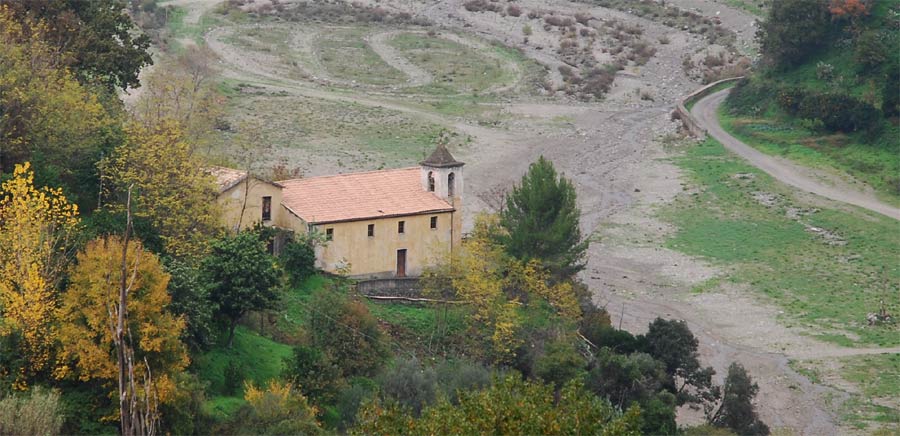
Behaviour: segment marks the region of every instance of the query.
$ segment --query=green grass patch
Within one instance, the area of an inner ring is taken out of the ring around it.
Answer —
[[[808,213],[810,206],[795,198],[790,188],[776,181],[730,154],[716,141],[709,139],[686,150],[676,161],[698,188],[697,193],[683,196],[660,212],[663,218],[674,224],[680,229],[666,241],[666,246],[688,254],[703,257],[714,263],[728,265],[732,273],[726,279],[740,283],[769,297],[783,308],[787,315],[811,330],[822,332],[821,339],[845,345],[871,344],[889,346],[900,345],[900,335],[895,327],[868,327],[865,314],[878,310],[880,300],[884,299],[891,313],[900,313],[900,296],[889,285],[900,281],[900,222],[881,215],[847,207],[847,211],[826,209]],[[811,228],[826,230],[837,236],[840,242],[836,245],[815,232]],[[769,199],[768,207],[759,201],[760,194]]]
[[[801,126],[783,117],[752,117],[731,115],[723,108],[719,114],[719,119],[724,129],[745,143],[767,154],[783,157],[809,167],[833,170],[846,174],[871,186],[878,192],[883,200],[896,205],[900,205],[900,141],[895,140],[900,136],[900,131],[895,127],[888,127],[889,131],[884,134],[885,144],[866,144],[858,135],[834,134],[822,134]],[[893,143],[888,139],[894,137]]]
[[[365,84],[383,86],[404,84],[407,79],[403,73],[387,64],[363,39],[367,32],[365,28],[354,27],[346,29],[328,29],[328,36],[317,40],[318,44],[317,48],[320,60],[330,76],[340,80],[349,81]]]
[[[243,398],[230,396],[214,396],[202,404],[202,410],[205,415],[210,417],[219,422],[224,421],[234,416],[236,413],[246,402]]]
[[[859,385],[863,393],[868,397],[885,398],[896,398],[900,391],[900,354],[881,354],[877,355],[859,356],[842,359],[844,366],[842,372],[843,378]]]
[[[239,128],[244,124],[264,126],[266,134],[265,142],[276,150],[288,155],[296,155],[295,161],[312,163],[311,155],[320,160],[329,159],[340,167],[346,167],[350,170],[389,168],[416,165],[432,147],[443,128],[438,125],[422,121],[414,116],[390,109],[365,106],[349,102],[329,101],[299,96],[257,95],[242,95],[231,99],[228,110],[230,124]],[[230,141],[230,133],[223,133],[219,142],[221,146],[217,153],[227,155],[233,154],[226,146]]]
[[[219,346],[197,357],[194,363],[198,377],[202,380],[209,383],[209,392],[216,394],[233,394],[226,391],[227,384],[225,378],[226,368],[231,364],[236,365],[245,380],[253,382],[258,385],[262,385],[269,380],[280,377],[283,367],[283,360],[292,356],[292,346],[276,342],[242,326],[238,326],[235,332],[233,348]]]
[[[502,56],[486,56],[471,48],[450,40],[413,33],[404,33],[392,38],[388,43],[398,50],[410,61],[432,74],[434,82],[426,86],[407,89],[407,92],[437,94],[475,93],[486,91],[492,87],[516,80],[512,73],[503,67],[504,60],[510,53],[502,52]],[[494,53],[499,53],[495,48]]]

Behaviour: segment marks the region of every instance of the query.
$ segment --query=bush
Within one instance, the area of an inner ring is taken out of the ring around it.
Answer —
[[[819,80],[826,81],[831,81],[834,77],[834,66],[828,63],[820,61],[816,65],[816,76]]]
[[[451,403],[457,404],[458,397],[458,393],[464,391],[479,390],[489,387],[492,383],[492,375],[491,370],[478,363],[472,362],[465,360],[454,360],[452,361],[444,361],[437,366],[435,370],[439,385],[445,396]]]
[[[628,356],[617,354],[604,347],[597,353],[594,367],[587,376],[587,388],[599,396],[608,398],[613,404],[623,409],[635,402],[641,404],[649,400],[658,392],[670,383],[670,378],[666,373],[664,365],[649,355],[642,353],[634,353]]]
[[[490,1],[486,0],[467,0],[463,5],[466,10],[472,12],[480,12],[484,11],[499,12],[502,10],[500,5]]]
[[[573,18],[554,15],[545,15],[544,18],[544,22],[549,25],[559,27],[567,27],[571,26],[575,24],[575,20]]]
[[[433,404],[437,397],[437,377],[435,371],[430,368],[423,368],[416,358],[409,359],[398,359],[393,367],[389,368],[380,378],[381,382],[381,393],[384,398],[393,400],[412,411],[415,416],[419,415],[424,407]]]
[[[223,390],[226,395],[235,395],[239,394],[244,383],[245,377],[245,369],[238,359],[230,359],[223,371],[223,379],[224,383]]]
[[[336,399],[336,410],[339,417],[338,428],[343,431],[356,424],[356,418],[361,407],[364,403],[372,399],[377,389],[377,385],[371,379],[359,377],[352,380],[349,386],[340,391]]]
[[[816,120],[820,120],[825,129],[831,131],[853,132],[858,131],[873,131],[879,127],[881,121],[880,112],[873,106],[846,94],[830,93],[822,93],[801,88],[788,88],[782,90],[778,93],[777,100],[780,107],[790,114],[799,118]]]
[[[350,299],[336,290],[324,289],[315,293],[310,302],[309,308],[308,333],[311,340],[311,345],[323,351],[331,362],[337,364],[343,377],[362,376],[373,376],[389,355],[387,344],[375,318],[371,314],[365,305],[358,301]]]
[[[585,370],[586,362],[584,358],[578,351],[571,341],[563,340],[556,340],[546,346],[544,354],[539,357],[535,364],[535,375],[544,381],[553,384],[556,389],[560,389],[566,383],[582,375]]]
[[[896,52],[892,55],[885,38],[890,37],[880,31],[874,30],[868,30],[860,34],[855,41],[855,47],[854,58],[864,70],[874,69],[880,66],[888,60],[890,56],[896,56]]]
[[[183,317],[186,322],[186,327],[182,333],[181,338],[190,349],[195,351],[207,349],[212,343],[214,338],[213,327],[213,314],[215,310],[215,306],[210,300],[207,286],[202,281],[198,270],[181,261],[170,259],[165,262],[164,268],[170,276],[167,291],[171,297],[171,302],[168,307],[172,314]]]
[[[507,14],[513,17],[517,17],[521,16],[522,12],[521,8],[518,6],[513,4],[509,4],[511,5],[508,5],[506,10]]]
[[[27,393],[19,393],[0,399],[0,434],[7,435],[48,435],[59,434],[63,423],[63,417],[60,410],[60,397],[57,391],[35,388]]]
[[[316,257],[315,252],[315,248],[311,240],[291,240],[285,245],[279,259],[285,272],[287,273],[290,280],[290,284],[295,287],[300,286],[305,280],[317,273],[315,265]]]
[[[319,349],[305,345],[301,345],[294,348],[294,357],[285,363],[285,377],[290,381],[298,385],[300,390],[311,399],[318,400],[323,399],[330,400],[336,392],[341,380],[340,368],[330,360],[328,356]]]
[[[244,398],[248,402],[237,413],[232,423],[232,430],[237,434],[293,434],[314,435],[323,433],[315,417],[316,409],[309,404],[304,396],[293,386],[289,383],[280,383],[276,381],[271,381],[264,391],[250,384],[246,385]]]
[[[752,80],[746,78],[738,81],[731,91],[726,100],[727,107],[732,114],[753,115],[758,115],[764,112],[772,101],[772,95],[775,93],[776,85],[771,82],[760,80]]]

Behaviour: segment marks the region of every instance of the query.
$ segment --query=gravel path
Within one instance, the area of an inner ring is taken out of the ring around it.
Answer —
[[[880,201],[871,194],[862,192],[843,186],[829,186],[804,174],[809,172],[808,169],[788,161],[767,155],[743,143],[726,132],[719,123],[717,115],[717,109],[727,96],[730,90],[723,90],[710,95],[702,99],[695,104],[691,111],[698,122],[711,136],[720,142],[728,149],[746,159],[749,163],[770,175],[776,179],[794,187],[826,198],[864,208],[895,219],[900,220],[900,209],[886,204]]]

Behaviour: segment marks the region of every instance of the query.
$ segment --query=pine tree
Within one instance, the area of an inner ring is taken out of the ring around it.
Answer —
[[[507,232],[499,237],[510,255],[522,260],[538,259],[551,271],[555,279],[563,279],[570,278],[584,268],[584,256],[589,241],[582,240],[579,225],[580,211],[576,204],[576,194],[573,184],[567,179],[557,173],[551,162],[541,156],[537,162],[533,163],[521,181],[506,198],[507,208],[501,213],[501,224]]]

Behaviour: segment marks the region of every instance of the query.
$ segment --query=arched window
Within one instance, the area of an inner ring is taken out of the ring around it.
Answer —
[[[451,172],[448,176],[448,194],[449,198],[454,196],[455,186],[455,174]]]
[[[433,172],[429,171],[427,176],[428,178],[428,191],[430,192],[434,192],[435,190],[435,182],[433,174]]]

